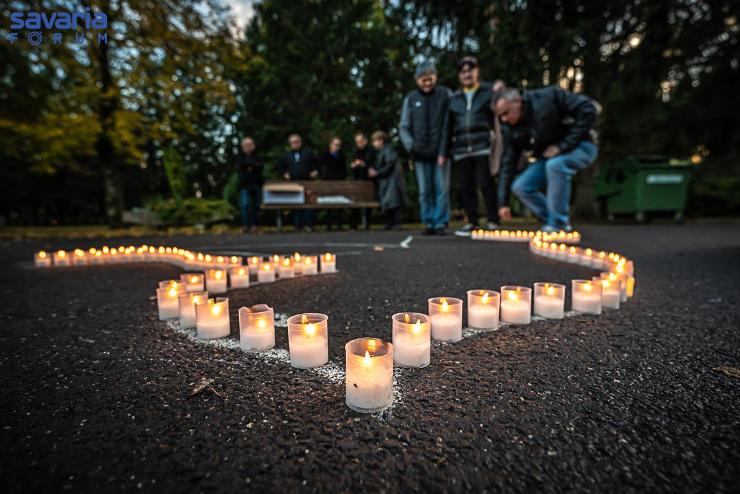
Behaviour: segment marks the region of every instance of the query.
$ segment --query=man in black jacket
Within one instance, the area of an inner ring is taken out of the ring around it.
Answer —
[[[501,92],[495,103],[496,114],[503,124],[504,148],[501,164],[499,188],[500,213],[502,217],[511,217],[508,205],[509,186],[517,196],[543,223],[542,231],[572,230],[569,218],[569,209],[572,177],[579,171],[589,166],[598,156],[598,148],[592,137],[592,129],[595,123],[598,111],[596,104],[588,97],[571,93],[556,86],[521,92],[515,89],[506,89]],[[519,177],[513,180],[521,152],[530,152],[534,161]]]
[[[352,175],[354,180],[367,181],[376,181],[368,176],[368,169],[375,163],[375,156],[374,151],[369,144],[367,137],[363,132],[357,132],[354,137],[355,145],[355,150],[352,156],[351,165]],[[351,222],[353,230],[357,228],[361,216],[365,230],[369,230],[369,216],[371,211],[368,207],[361,209],[353,209]]]
[[[301,136],[297,134],[291,134],[288,139],[290,150],[282,156],[278,164],[278,170],[285,180],[308,180],[316,178],[319,172],[318,167],[318,162],[314,153],[309,149],[303,147]],[[313,211],[307,209],[294,211],[294,224],[296,229],[303,229],[308,232],[312,231],[313,227]]]
[[[259,224],[259,209],[261,189],[263,182],[263,164],[256,152],[256,146],[254,140],[250,137],[246,137],[242,140],[241,147],[241,152],[237,155],[236,162],[236,168],[238,176],[239,192],[239,203],[243,225],[244,229],[252,233],[257,231]]]
[[[346,180],[347,176],[347,167],[345,154],[342,150],[342,140],[337,136],[331,137],[327,151],[322,155],[321,162],[321,175],[324,180]],[[328,209],[326,212],[327,226],[327,230],[332,230],[335,225],[341,231],[343,220],[343,211],[339,209]]]
[[[421,221],[425,226],[422,234],[443,234],[449,221],[449,193],[450,165],[445,161],[437,165],[437,158],[441,153],[444,120],[447,112],[450,92],[448,88],[437,84],[437,73],[435,65],[430,61],[425,61],[416,66],[415,77],[418,88],[407,94],[403,102],[399,127],[400,138],[404,147],[413,159],[418,187]]]
[[[469,236],[478,223],[478,187],[483,195],[489,229],[497,229],[499,220],[495,184],[489,168],[489,158],[491,147],[491,133],[493,122],[493,112],[490,107],[493,94],[492,84],[479,81],[478,61],[472,56],[463,57],[458,66],[458,75],[462,88],[451,95],[444,129],[442,150],[437,162],[442,163],[451,157],[460,183],[460,191],[468,221],[464,227],[455,234],[461,236]]]

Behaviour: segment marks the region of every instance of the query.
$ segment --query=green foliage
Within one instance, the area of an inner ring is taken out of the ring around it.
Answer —
[[[239,194],[239,186],[238,175],[237,173],[233,173],[226,182],[223,189],[223,200],[230,204],[235,208],[238,208]]]
[[[164,225],[169,226],[198,225],[206,225],[226,221],[230,221],[235,215],[235,209],[227,202],[221,199],[210,199],[188,198],[181,201],[173,199],[155,200],[150,202],[148,206],[152,211],[159,215],[162,220]]]
[[[163,163],[167,179],[172,195],[176,203],[182,201],[187,184],[185,170],[182,158],[179,153],[175,148],[171,147],[164,150]]]

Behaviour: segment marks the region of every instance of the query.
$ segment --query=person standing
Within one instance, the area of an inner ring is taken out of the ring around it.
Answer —
[[[252,137],[246,136],[241,143],[241,149],[236,158],[236,169],[238,177],[239,193],[239,204],[244,231],[257,234],[259,226],[259,213],[261,190],[263,183],[263,164],[256,152],[256,146]]]
[[[301,136],[297,134],[290,134],[288,141],[290,150],[283,155],[278,164],[278,170],[281,176],[286,180],[294,180],[301,181],[310,180],[316,178],[319,174],[317,157],[311,150],[303,147]],[[294,211],[294,225],[297,230],[303,229],[307,232],[313,231],[313,211],[309,209]]]
[[[387,135],[382,131],[378,130],[372,133],[372,145],[376,152],[376,159],[374,165],[367,170],[370,178],[378,178],[379,199],[381,210],[385,216],[385,230],[400,229],[401,223],[401,214],[404,203],[405,189],[402,171],[397,155],[391,145],[387,143]]]
[[[418,87],[406,95],[403,101],[399,129],[402,144],[414,161],[414,165],[418,187],[421,223],[425,226],[422,235],[443,234],[449,221],[449,205],[450,167],[446,160],[438,163],[437,158],[441,153],[444,121],[448,108],[450,89],[437,84],[437,71],[433,62],[425,61],[417,65],[414,76]]]
[[[493,123],[493,112],[490,106],[493,94],[493,86],[487,82],[480,82],[478,63],[476,57],[466,56],[461,59],[458,65],[458,76],[462,88],[450,96],[448,113],[444,128],[442,152],[438,158],[438,163],[446,162],[451,156],[460,183],[459,187],[468,222],[454,234],[461,236],[470,236],[472,230],[478,226],[478,188],[482,194],[486,211],[488,229],[497,229],[499,220],[495,184],[489,168],[489,158],[491,147],[491,134]]]
[[[368,175],[368,169],[374,162],[374,151],[368,142],[366,135],[362,132],[357,132],[354,137],[355,146],[355,150],[352,156],[351,167],[352,175],[354,180],[367,181],[373,180]],[[367,231],[369,228],[369,222],[370,208],[364,208],[362,209],[353,209],[352,214],[352,228],[356,229],[360,219],[360,215],[362,215],[362,223]]]
[[[542,230],[548,232],[572,230],[569,214],[572,177],[595,161],[599,151],[592,131],[598,115],[598,105],[585,95],[574,94],[554,85],[543,88],[521,92],[512,88],[502,91],[495,101],[495,112],[503,125],[504,149],[502,157],[499,187],[500,213],[502,217],[509,218],[511,214],[508,204],[510,186],[514,194],[542,221]],[[530,151],[534,161],[514,180],[520,153]]]
[[[341,148],[342,144],[340,137],[335,136],[330,139],[328,149],[322,156],[321,162],[322,164],[322,178],[326,180],[347,180],[347,168],[345,156]],[[335,225],[339,231],[342,229],[343,210],[339,209],[326,209],[327,226],[327,230],[331,231]]]

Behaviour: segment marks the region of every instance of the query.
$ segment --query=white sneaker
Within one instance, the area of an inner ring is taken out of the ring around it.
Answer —
[[[470,237],[475,227],[472,223],[467,223],[460,229],[456,231],[455,230],[455,235],[461,237]]]

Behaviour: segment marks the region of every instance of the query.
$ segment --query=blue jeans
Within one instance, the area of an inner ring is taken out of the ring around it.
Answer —
[[[447,226],[450,214],[449,199],[450,175],[450,163],[441,168],[436,162],[420,161],[415,161],[415,167],[419,196],[421,222],[428,228],[439,228]]]
[[[245,227],[259,226],[259,214],[260,194],[261,192],[260,188],[245,188],[240,190],[239,195],[239,205],[241,214],[242,222]]]
[[[570,223],[569,218],[569,211],[572,177],[579,171],[589,166],[596,158],[598,154],[598,146],[588,141],[582,141],[573,149],[549,159],[540,159],[526,168],[524,172],[515,179],[512,186],[512,191],[544,224],[556,228],[563,228]],[[542,192],[546,189],[547,196]]]

